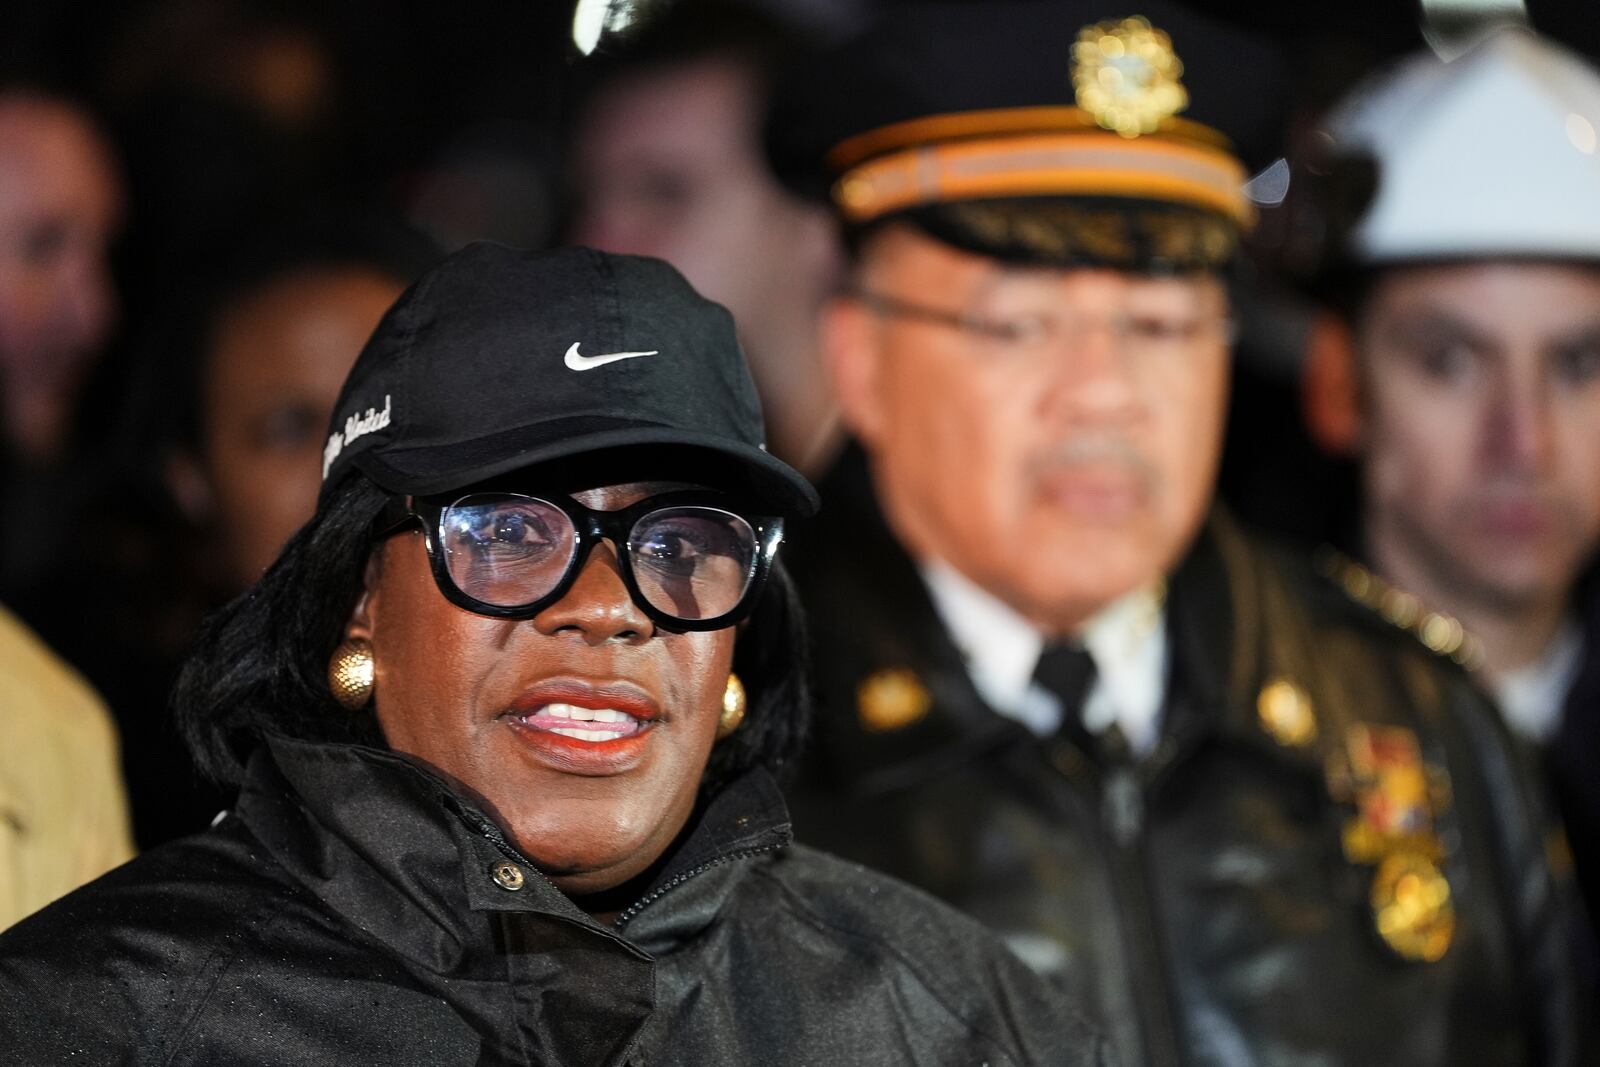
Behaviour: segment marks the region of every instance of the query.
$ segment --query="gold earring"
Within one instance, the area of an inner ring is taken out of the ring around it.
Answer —
[[[375,666],[371,643],[362,638],[349,638],[337,647],[329,664],[327,680],[334,699],[348,711],[358,711],[370,700],[374,688]]]
[[[717,740],[725,738],[737,730],[745,717],[747,702],[746,692],[742,683],[736,674],[730,673],[723,696],[722,708],[718,723]]]

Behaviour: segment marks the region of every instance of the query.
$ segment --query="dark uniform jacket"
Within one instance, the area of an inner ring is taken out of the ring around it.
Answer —
[[[1564,698],[1562,716],[1554,736],[1542,746],[1541,756],[1569,846],[1562,860],[1575,865],[1575,878],[1585,906],[1589,928],[1583,941],[1583,962],[1591,986],[1600,978],[1600,945],[1595,932],[1600,922],[1600,574],[1593,574],[1579,587],[1579,602],[1583,612],[1583,658],[1577,675]]]
[[[810,769],[791,797],[799,837],[913,882],[985,921],[1080,1001],[1092,1003],[1124,1063],[1157,1065],[1517,1065],[1573,1062],[1574,993],[1560,903],[1543,860],[1534,792],[1520,776],[1498,716],[1458,670],[1312,572],[1267,557],[1217,517],[1168,584],[1169,663],[1162,732],[1153,753],[1136,762],[1070,732],[1043,740],[983,704],[916,571],[877,516],[848,492],[831,496],[798,572],[812,613],[823,708]]]
[[[0,1064],[314,1065],[892,1064],[1085,1064],[1105,1062],[1092,1032],[982,928],[911,889],[790,843],[783,801],[765,772],[753,772],[717,794],[649,891],[611,927],[595,923],[530,867],[490,822],[409,761],[370,749],[278,741],[255,757],[236,812],[208,833],[153,850],[0,936]]]

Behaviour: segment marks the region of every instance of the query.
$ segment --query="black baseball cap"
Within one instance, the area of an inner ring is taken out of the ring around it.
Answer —
[[[636,459],[686,456],[695,466],[677,476],[738,492],[779,515],[808,516],[817,510],[817,493],[801,474],[766,452],[760,404],[726,309],[700,296],[676,270],[661,260],[574,248],[531,252],[482,241],[453,254],[417,281],[385,315],[354,365],[337,401],[324,454],[323,492],[357,469],[389,492],[425,496],[474,485],[523,468],[600,453]]]

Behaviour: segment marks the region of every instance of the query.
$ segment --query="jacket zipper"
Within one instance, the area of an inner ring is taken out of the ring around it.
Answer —
[[[649,905],[690,879],[708,870],[729,862],[776,850],[782,846],[777,843],[734,851],[708,861],[680,874],[652,891],[618,915],[614,925],[619,930]]]
[[[1153,1067],[1176,1067],[1180,1063],[1163,955],[1158,941],[1143,853],[1145,801],[1155,775],[1143,781],[1135,765],[1121,762],[1103,770],[1100,779],[1101,833],[1108,839],[1115,908],[1123,942],[1133,965],[1127,971],[1134,978],[1129,991],[1138,1021],[1144,1063]]]
[[[619,930],[646,907],[690,879],[708,870],[734,860],[742,859],[779,849],[783,845],[776,843],[730,852],[701,864],[676,876],[668,882],[658,887],[619,914],[614,924],[615,929]],[[490,821],[478,822],[478,829],[481,835],[509,858],[525,865],[530,872],[541,878],[545,877],[532,862],[507,840],[497,826]]]

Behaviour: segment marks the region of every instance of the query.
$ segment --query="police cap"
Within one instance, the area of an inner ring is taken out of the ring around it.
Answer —
[[[950,245],[1007,260],[1164,273],[1217,269],[1228,262],[1254,219],[1242,154],[1276,135],[1282,60],[1274,42],[1169,3],[1142,3],[1137,14],[1106,18],[1101,4],[1072,0],[1006,0],[992,3],[916,3],[890,7],[877,25],[829,57],[825,68],[778,92],[768,133],[774,165],[794,185],[827,195],[847,229],[858,234],[889,220],[907,221]]]

